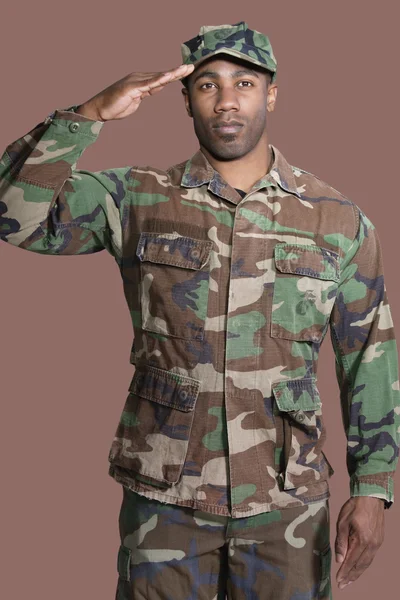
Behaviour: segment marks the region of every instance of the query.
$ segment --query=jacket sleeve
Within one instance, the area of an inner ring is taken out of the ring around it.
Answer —
[[[388,509],[394,501],[393,478],[399,456],[399,425],[400,403],[398,364],[398,355],[394,329],[384,278],[382,250],[376,229],[363,211],[354,205],[356,216],[356,236],[343,261],[339,286],[330,321],[331,338],[335,356],[336,375],[340,391],[342,418],[347,439],[346,463],[350,479],[350,496],[371,496],[383,499]]]
[[[95,172],[76,169],[76,163],[86,148],[96,140],[104,123],[92,120],[73,112],[76,106],[57,110],[23,137],[8,145],[0,161],[0,239],[21,248],[40,253],[57,255],[86,254],[106,249],[117,259],[121,254],[122,216],[128,190],[131,167],[127,167]]]

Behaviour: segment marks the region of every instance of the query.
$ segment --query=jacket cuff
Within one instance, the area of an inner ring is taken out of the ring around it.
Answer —
[[[44,121],[45,124],[53,124],[68,127],[73,133],[78,131],[83,134],[96,139],[102,128],[105,122],[92,120],[87,117],[75,112],[79,105],[73,105],[69,107],[57,109],[47,116]]]
[[[394,487],[392,473],[379,473],[381,474],[369,475],[352,475],[350,478],[350,496],[369,496],[379,498],[383,500],[385,509],[389,509],[394,501]]]

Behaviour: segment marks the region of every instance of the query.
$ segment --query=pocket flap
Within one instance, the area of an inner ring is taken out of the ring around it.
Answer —
[[[283,273],[289,273],[301,275],[339,282],[340,276],[340,270],[339,255],[332,251],[319,246],[284,243],[277,243],[274,249],[275,265],[277,270]]]
[[[148,365],[142,367],[136,368],[133,378],[129,387],[129,391],[149,400],[186,412],[193,410],[200,390],[200,381],[190,377],[168,371]]]
[[[317,409],[321,404],[319,393],[315,378],[308,378],[288,380],[272,383],[272,389],[275,399],[280,411],[312,411]]]
[[[147,261],[180,267],[194,269],[200,269],[204,267],[209,260],[212,245],[212,241],[198,239],[182,236],[177,237],[177,234],[173,233],[142,232],[140,236],[136,251],[136,254],[141,261]]]

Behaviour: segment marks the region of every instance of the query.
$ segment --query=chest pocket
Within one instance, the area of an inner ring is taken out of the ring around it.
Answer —
[[[207,313],[209,292],[209,266],[212,241],[202,240],[171,233],[142,232],[137,247],[136,254],[140,261],[140,275],[141,321],[143,329],[164,335],[187,339],[203,340],[205,321]]]
[[[320,246],[283,243],[277,243],[274,249],[274,259],[276,274],[273,295],[273,304],[271,318],[271,337],[302,341],[322,342],[336,297],[340,277],[339,254]]]

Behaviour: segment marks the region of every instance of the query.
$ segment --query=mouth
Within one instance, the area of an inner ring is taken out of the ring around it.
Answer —
[[[236,121],[230,121],[228,122],[222,122],[214,126],[213,125],[213,129],[218,133],[225,134],[237,133],[243,128],[243,124]]]

